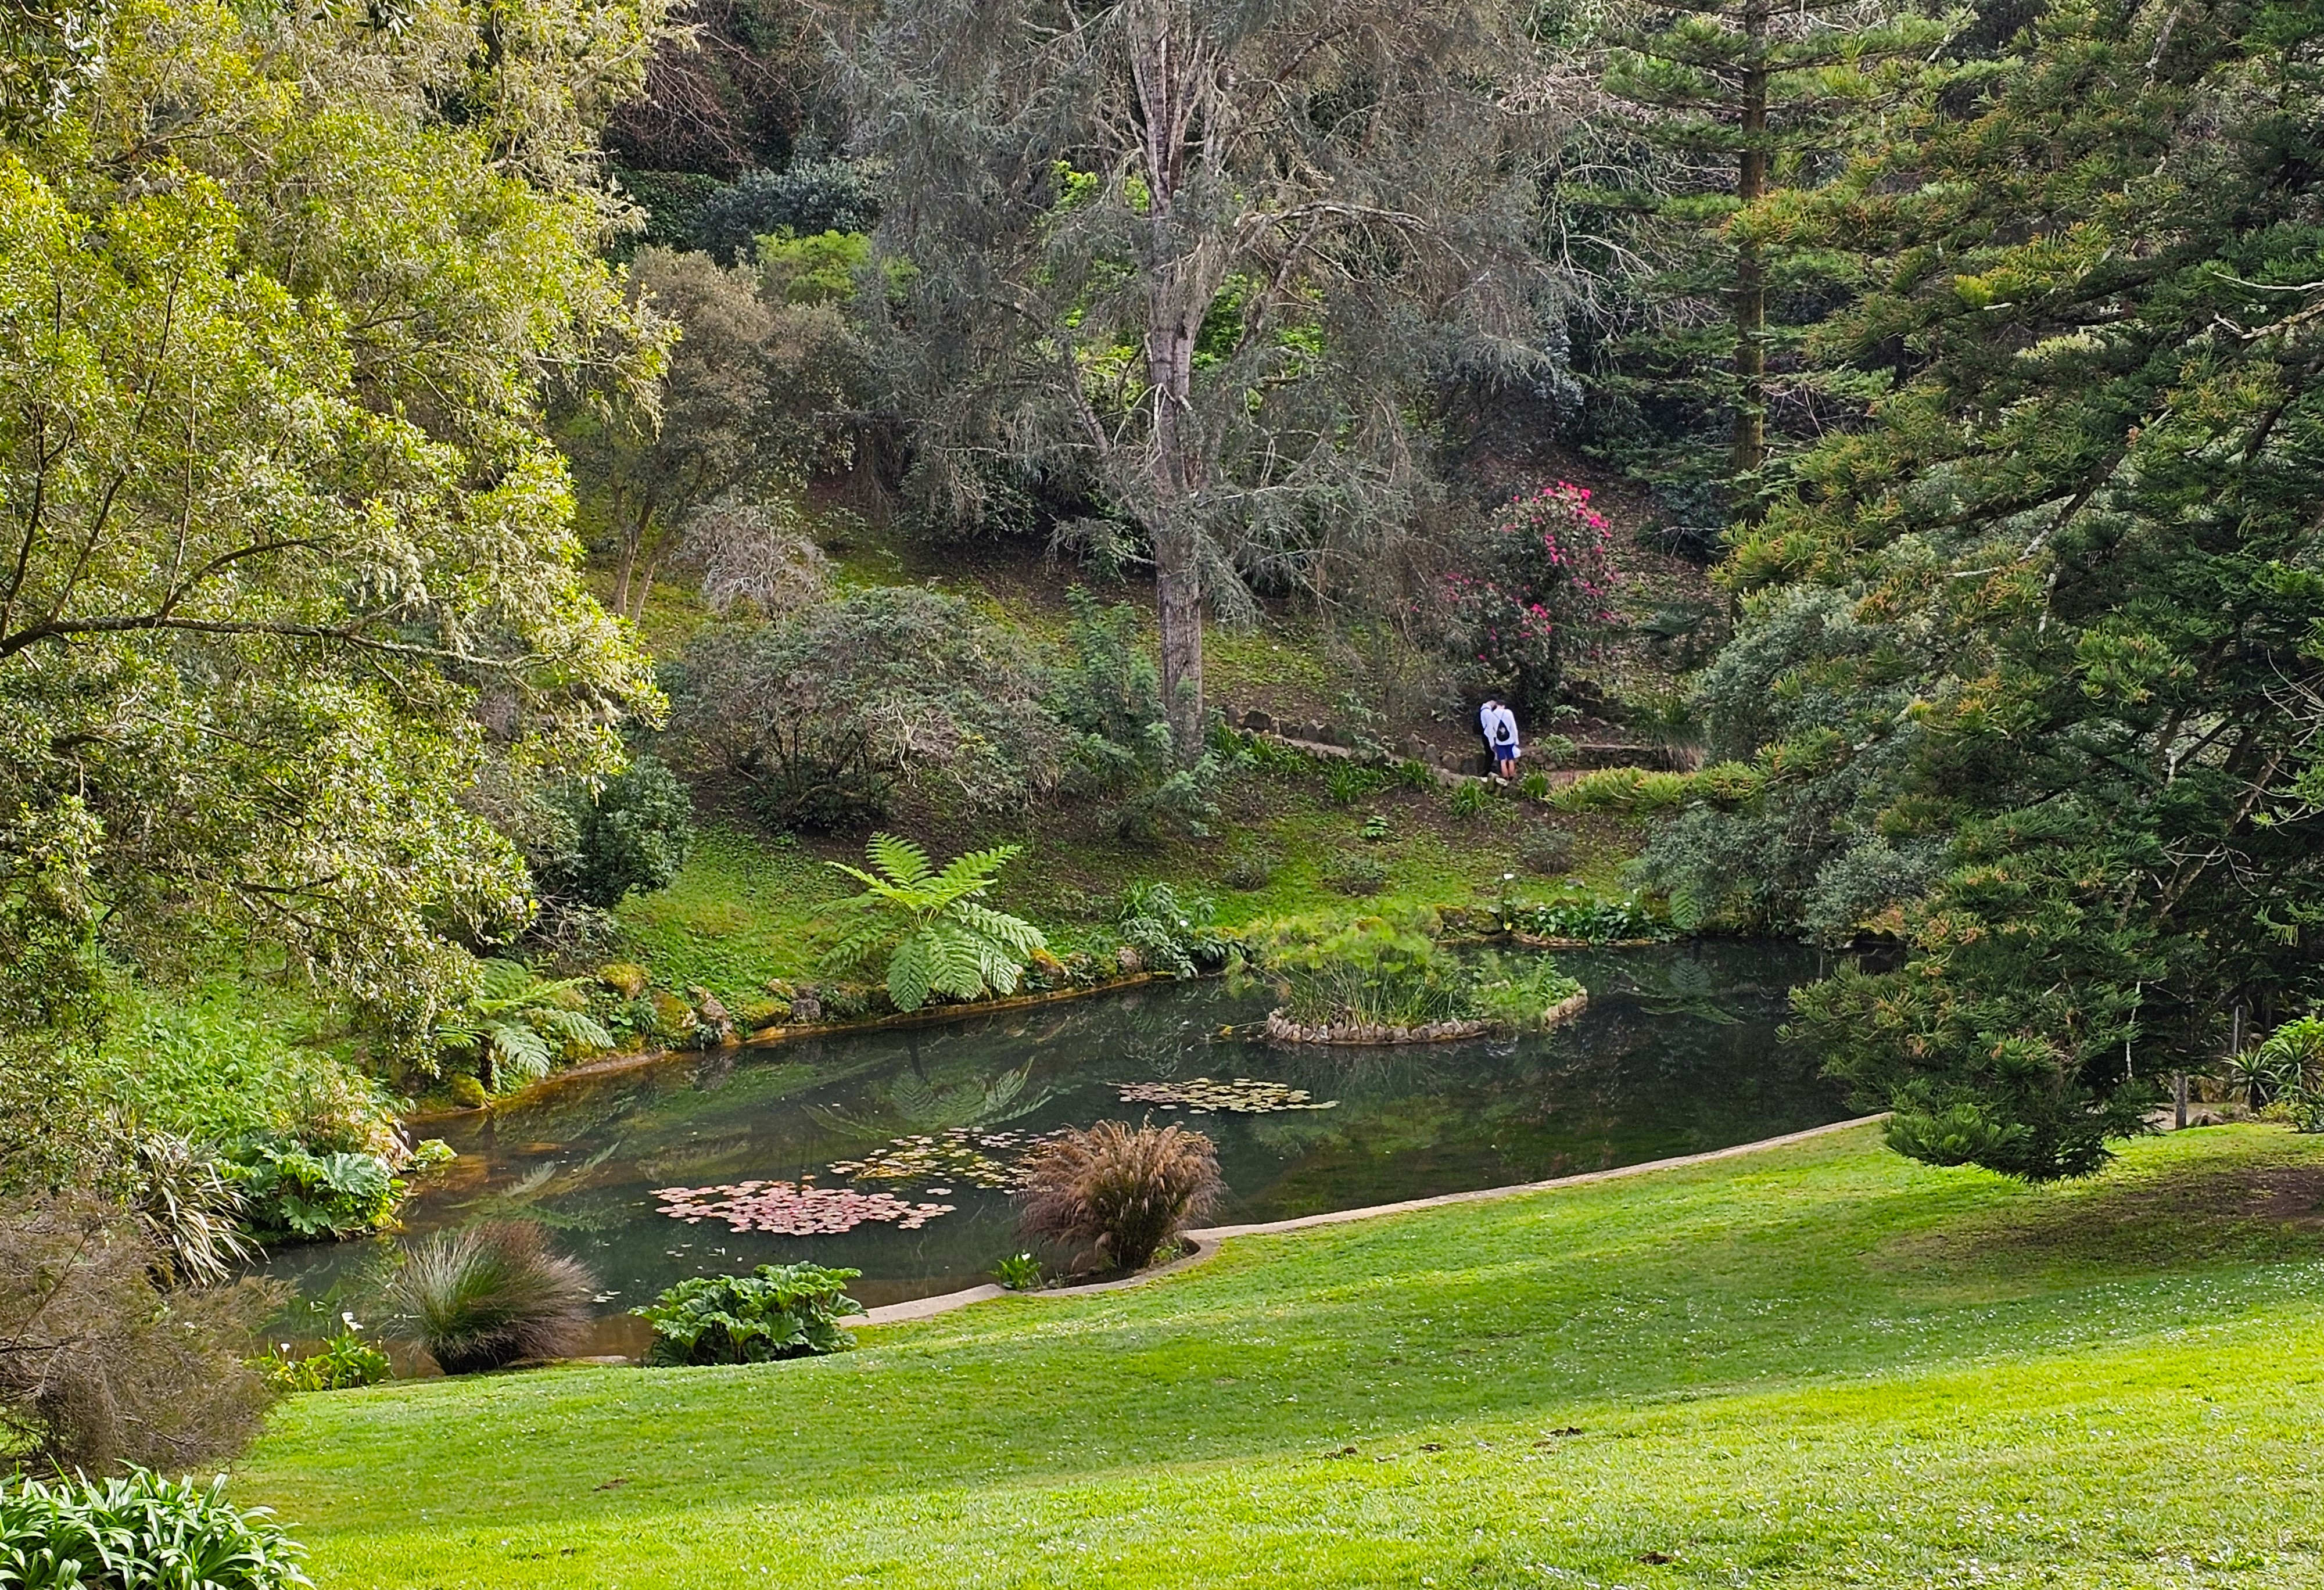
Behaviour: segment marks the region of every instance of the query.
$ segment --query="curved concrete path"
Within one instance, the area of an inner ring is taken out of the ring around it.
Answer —
[[[1181,1273],[1214,1256],[1227,1238],[1296,1231],[1442,1207],[1494,1200],[1746,1156],[1765,1150],[1875,1124],[1886,1117],[1877,1114],[1716,1150],[1538,1181],[1432,1197],[1268,1222],[1188,1230],[1180,1239],[1191,1251],[1168,1264],[1117,1280],[1086,1285],[1017,1292],[990,1283],[948,1293],[880,1307],[844,1324],[883,1325],[928,1319],[986,1300],[1010,1296],[1040,1299],[1075,1298],[1139,1286]]]

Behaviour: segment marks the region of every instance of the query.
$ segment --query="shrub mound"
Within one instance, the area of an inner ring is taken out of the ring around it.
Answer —
[[[1571,1016],[1587,1002],[1582,986],[1545,957],[1515,966],[1490,953],[1469,961],[1436,941],[1434,919],[1395,922],[1374,916],[1338,926],[1296,921],[1274,924],[1247,936],[1249,960],[1285,1000],[1268,1018],[1267,1035],[1272,1042],[1362,1045],[1450,1041],[1496,1030],[1532,1030]]]
[[[855,1345],[837,1319],[866,1312],[844,1289],[861,1271],[798,1264],[759,1266],[752,1274],[691,1277],[666,1290],[654,1303],[630,1310],[653,1324],[654,1338],[647,1364],[663,1366],[754,1363],[846,1351]]]
[[[193,1466],[231,1457],[254,1436],[274,1394],[267,1378],[248,1365],[255,1323],[274,1305],[277,1294],[254,1282],[227,1286],[176,1286],[172,1254],[126,1212],[90,1199],[64,1198],[0,1205],[0,1462],[12,1469],[97,1472],[136,1465]],[[12,1584],[0,1566],[0,1585]]]

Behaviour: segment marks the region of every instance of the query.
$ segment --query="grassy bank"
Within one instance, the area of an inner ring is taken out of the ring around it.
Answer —
[[[2311,1436],[2323,1411],[2323,1143],[2244,1126],[2140,1143],[2093,1183],[2045,1190],[1897,1160],[1862,1130],[1720,1164],[1232,1245],[1218,1261],[1165,1284],[1084,1300],[1001,1302],[920,1325],[864,1332],[864,1350],[840,1358],[728,1371],[574,1370],[305,1397],[286,1407],[235,1484],[301,1523],[322,1586],[715,1586],[802,1582],[895,1585],[2310,1585],[2324,1577],[2324,1503]]]
[[[1643,832],[1638,823],[1606,815],[1553,813],[1536,801],[1496,800],[1480,812],[1459,813],[1443,787],[1389,785],[1341,804],[1331,797],[1327,765],[1294,758],[1292,765],[1250,771],[1226,792],[1222,837],[1128,841],[1107,832],[1090,807],[1064,804],[1007,830],[952,825],[908,810],[888,823],[942,857],[998,842],[1019,842],[1025,853],[1006,870],[996,903],[1040,924],[1061,950],[1091,947],[1130,883],[1148,879],[1213,899],[1227,927],[1287,916],[1332,917],[1490,904],[1506,890],[1523,900],[1620,898],[1624,869]],[[747,1006],[769,978],[810,978],[816,972],[815,933],[823,908],[854,887],[825,861],[862,862],[859,841],[768,836],[738,813],[711,819],[678,877],[667,890],[632,896],[621,906],[619,956],[643,963],[661,988],[705,985],[733,1008]],[[1537,837],[1545,831],[1565,836],[1558,866],[1544,868]],[[1348,875],[1370,867],[1377,872],[1354,885]]]

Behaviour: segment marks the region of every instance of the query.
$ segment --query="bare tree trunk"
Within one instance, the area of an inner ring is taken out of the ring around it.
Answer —
[[[627,612],[632,576],[638,548],[638,537],[632,528],[623,533],[617,565],[615,584],[610,606],[616,616]]]
[[[1188,479],[1199,472],[1199,445],[1185,435],[1193,336],[1181,317],[1176,323],[1150,324],[1148,351],[1155,389],[1153,489],[1156,500],[1151,535],[1155,562],[1164,707],[1180,762],[1192,762],[1200,753],[1204,718],[1201,528],[1195,521],[1194,481]]]
[[[1179,761],[1191,762],[1200,754],[1204,722],[1202,530],[1199,517],[1207,473],[1203,439],[1194,422],[1192,383],[1194,347],[1212,290],[1174,218],[1175,197],[1183,178],[1187,142],[1213,69],[1207,50],[1173,0],[1148,0],[1130,64],[1142,114],[1150,276],[1145,350],[1152,400],[1149,532],[1155,557],[1164,703]]]
[[[637,563],[650,530],[655,509],[654,496],[650,492],[641,498],[637,514],[623,534],[617,567],[615,586],[611,607],[615,615],[629,616],[631,610],[631,593]]]
[[[633,607],[626,615],[633,623],[641,622],[658,573],[661,558],[658,554],[647,562],[637,588]]]
[[[1738,244],[1734,298],[1736,393],[1730,473],[1739,480],[1754,474],[1765,462],[1766,286],[1763,258],[1758,244],[1747,239]],[[1765,60],[1769,16],[1769,0],[1747,0],[1741,15],[1746,62],[1740,83],[1740,132],[1744,142],[1739,153],[1738,198],[1746,206],[1766,196],[1769,155],[1765,142],[1767,124],[1768,73]],[[1757,519],[1757,494],[1748,485],[1738,488],[1750,493],[1738,503],[1739,516],[1748,520]]]

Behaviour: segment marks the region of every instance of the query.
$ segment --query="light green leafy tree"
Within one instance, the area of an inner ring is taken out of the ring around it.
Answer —
[[[533,1080],[546,1074],[558,1054],[598,1051],[613,1047],[613,1036],[586,1008],[583,988],[589,979],[539,979],[522,963],[493,958],[480,962],[478,988],[458,1013],[437,1029],[437,1039],[445,1052],[476,1060],[479,1079],[488,1089]]]
[[[828,863],[864,885],[864,891],[831,907],[840,925],[825,960],[835,971],[851,971],[887,956],[886,986],[899,1011],[918,1010],[935,994],[963,999],[1014,992],[1031,957],[1047,947],[1040,930],[1015,916],[990,908],[979,899],[995,886],[1000,869],[1021,852],[1022,846],[1006,845],[963,854],[937,870],[920,846],[885,832],[874,834],[866,847],[871,871],[841,863]]]
[[[470,797],[494,767],[527,779],[608,774],[620,764],[619,720],[659,711],[648,661],[582,584],[569,476],[541,418],[551,390],[648,394],[663,363],[667,330],[599,252],[617,217],[595,172],[593,123],[638,85],[665,8],[660,0],[417,0],[393,7],[239,7],[199,0],[127,0],[28,13],[39,93],[10,68],[0,113],[0,960],[67,998],[0,996],[0,1049],[18,1032],[30,1054],[98,1002],[89,975],[100,922],[107,950],[162,962],[175,945],[238,936],[392,1020],[389,1046],[418,1048],[474,974],[460,942],[505,938],[531,911],[522,860]]]

